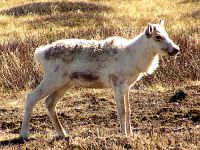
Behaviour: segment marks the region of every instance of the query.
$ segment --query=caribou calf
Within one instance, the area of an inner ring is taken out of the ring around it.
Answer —
[[[27,95],[26,100],[25,109],[20,137],[25,139],[28,138],[29,132],[29,126],[30,118],[33,106],[40,100],[46,97],[45,102],[48,113],[58,136],[65,137],[67,134],[60,123],[55,110],[56,104],[59,100],[70,87],[75,86],[90,88],[112,88],[114,92],[117,106],[121,130],[121,133],[128,135],[132,134],[131,127],[131,114],[129,100],[129,90],[131,86],[145,74],[151,74],[158,67],[159,55],[166,55],[173,56],[179,52],[179,48],[169,37],[163,26],[164,22],[163,20],[158,24],[148,24],[143,33],[140,34],[132,39],[125,39],[118,37],[111,37],[104,40],[95,40],[73,39],[60,40],[48,45],[40,47],[35,51],[35,60],[43,66],[44,70],[44,74],[43,79],[37,88]]]

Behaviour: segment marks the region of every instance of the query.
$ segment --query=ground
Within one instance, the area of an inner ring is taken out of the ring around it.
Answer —
[[[0,148],[3,149],[83,149],[195,149],[200,149],[200,101],[199,86],[186,86],[179,88],[163,88],[138,90],[132,89],[130,92],[130,101],[132,109],[132,123],[133,135],[127,137],[119,133],[119,125],[115,101],[111,90],[93,90],[73,88],[67,92],[57,105],[57,109],[58,115],[64,127],[69,134],[69,138],[61,139],[55,138],[55,131],[45,109],[44,101],[39,102],[34,108],[31,119],[30,136],[29,140],[23,141],[18,139],[18,135],[22,119],[24,100],[24,95],[29,91],[1,93],[0,118]],[[180,88],[186,94],[185,97],[178,97],[176,92],[180,91]]]
[[[200,79],[200,13],[200,0],[194,0],[126,0],[59,0],[55,1],[51,0],[1,0],[0,3],[0,114],[0,149],[89,149],[130,149],[139,150],[166,149],[177,150],[181,149],[200,150],[200,90],[197,83]],[[64,127],[69,134],[69,138],[59,139],[54,137],[55,131],[45,109],[44,101],[42,101],[35,106],[31,117],[30,136],[29,140],[25,141],[18,139],[23,114],[24,96],[33,88],[37,86],[42,78],[42,69],[33,60],[34,51],[38,47],[62,39],[72,38],[93,39],[99,40],[114,36],[120,36],[126,38],[132,38],[142,32],[148,23],[158,23],[161,19],[165,19],[165,28],[172,40],[181,47],[181,53],[175,58],[169,57],[160,59],[159,68],[154,73],[143,80],[136,88],[139,90],[131,90],[130,95],[132,110],[132,119],[133,135],[128,137],[124,136],[119,133],[119,124],[115,101],[111,90],[93,90],[74,88],[68,91],[57,106],[58,115]]]

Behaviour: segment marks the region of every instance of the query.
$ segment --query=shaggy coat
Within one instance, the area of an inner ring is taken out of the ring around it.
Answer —
[[[44,70],[44,77],[40,84],[37,88],[27,95],[26,100],[25,110],[22,127],[20,135],[23,138],[27,138],[29,131],[29,123],[32,109],[36,102],[45,97],[47,97],[45,102],[48,112],[56,131],[59,136],[65,136],[67,135],[60,123],[55,112],[55,106],[58,101],[71,86],[76,86],[88,88],[113,88],[119,116],[121,131],[123,134],[127,135],[132,133],[131,128],[131,121],[130,117],[131,115],[129,101],[129,90],[131,86],[145,74],[151,74],[158,66],[158,55],[175,55],[179,50],[178,46],[170,39],[162,26],[163,25],[163,21],[159,24],[149,24],[145,29],[145,31],[134,38],[130,40],[118,37],[113,37],[103,40],[98,41],[96,40],[72,39],[60,40],[48,45],[40,47],[35,51],[35,60],[43,66]]]

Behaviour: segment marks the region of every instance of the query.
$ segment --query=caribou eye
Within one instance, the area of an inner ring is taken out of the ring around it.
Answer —
[[[163,37],[159,35],[155,35],[155,40],[158,41],[162,41],[163,39]]]

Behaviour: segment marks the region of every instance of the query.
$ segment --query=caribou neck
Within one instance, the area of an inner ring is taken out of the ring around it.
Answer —
[[[129,59],[133,62],[130,63],[133,64],[133,68],[137,68],[137,72],[140,73],[146,73],[151,74],[158,66],[158,55],[155,50],[152,46],[149,40],[146,36],[145,33],[142,33],[140,34],[134,38],[130,40],[130,42],[127,47],[127,50],[131,58]]]

